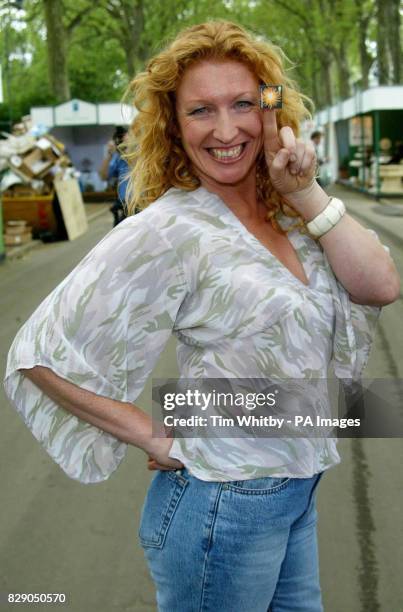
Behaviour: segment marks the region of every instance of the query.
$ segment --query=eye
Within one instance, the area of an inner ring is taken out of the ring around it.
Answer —
[[[248,100],[241,100],[236,102],[236,106],[241,109],[247,109],[255,105],[254,104],[254,103]]]
[[[205,114],[207,112],[207,108],[205,107],[199,107],[188,113],[188,115],[192,116]]]

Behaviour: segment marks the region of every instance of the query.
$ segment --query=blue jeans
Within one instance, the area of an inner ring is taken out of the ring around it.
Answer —
[[[249,480],[225,482],[208,482],[195,478],[184,468],[177,471],[157,471],[149,487],[142,510],[138,534],[156,587],[158,612],[323,612],[319,579],[316,525],[315,489],[323,472],[311,478],[276,478],[268,477]]]

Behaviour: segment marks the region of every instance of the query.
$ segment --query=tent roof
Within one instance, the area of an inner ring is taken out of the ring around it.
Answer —
[[[315,116],[315,121],[316,125],[324,125],[328,123],[351,118],[358,115],[378,110],[403,110],[403,86],[378,86],[362,91],[358,91],[351,97],[325,109],[318,112]]]
[[[104,125],[129,124],[133,118],[137,113],[136,109],[126,104],[118,103],[103,103],[95,104],[78,99],[73,99],[56,106],[43,106],[31,108],[31,116],[34,124],[41,124],[50,128],[60,126],[99,125]]]

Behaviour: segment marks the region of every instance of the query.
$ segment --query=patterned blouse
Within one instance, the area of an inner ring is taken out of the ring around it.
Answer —
[[[4,387],[10,400],[35,437],[69,477],[86,484],[104,481],[115,471],[127,452],[127,444],[64,410],[17,370],[44,365],[66,380],[99,395],[135,404],[172,332],[176,337],[180,378],[327,378],[329,365],[337,378],[353,382],[358,380],[366,364],[380,307],[355,305],[334,275],[320,244],[296,228],[287,234],[301,262],[310,285],[301,282],[252,235],[218,196],[201,187],[192,192],[172,188],[142,212],[125,220],[108,233],[43,301],[17,333],[9,353]],[[180,460],[196,477],[205,480],[230,481],[268,476],[309,477],[340,462],[334,438],[175,438],[169,456]],[[278,219],[283,228],[296,221],[281,214]]]

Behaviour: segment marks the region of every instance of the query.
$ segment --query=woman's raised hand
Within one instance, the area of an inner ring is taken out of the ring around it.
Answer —
[[[315,182],[316,164],[316,156],[314,147],[311,142],[305,143],[301,139],[296,139],[291,127],[285,126],[278,131],[275,110],[263,110],[264,150],[272,185],[277,192],[284,196],[304,190]]]

